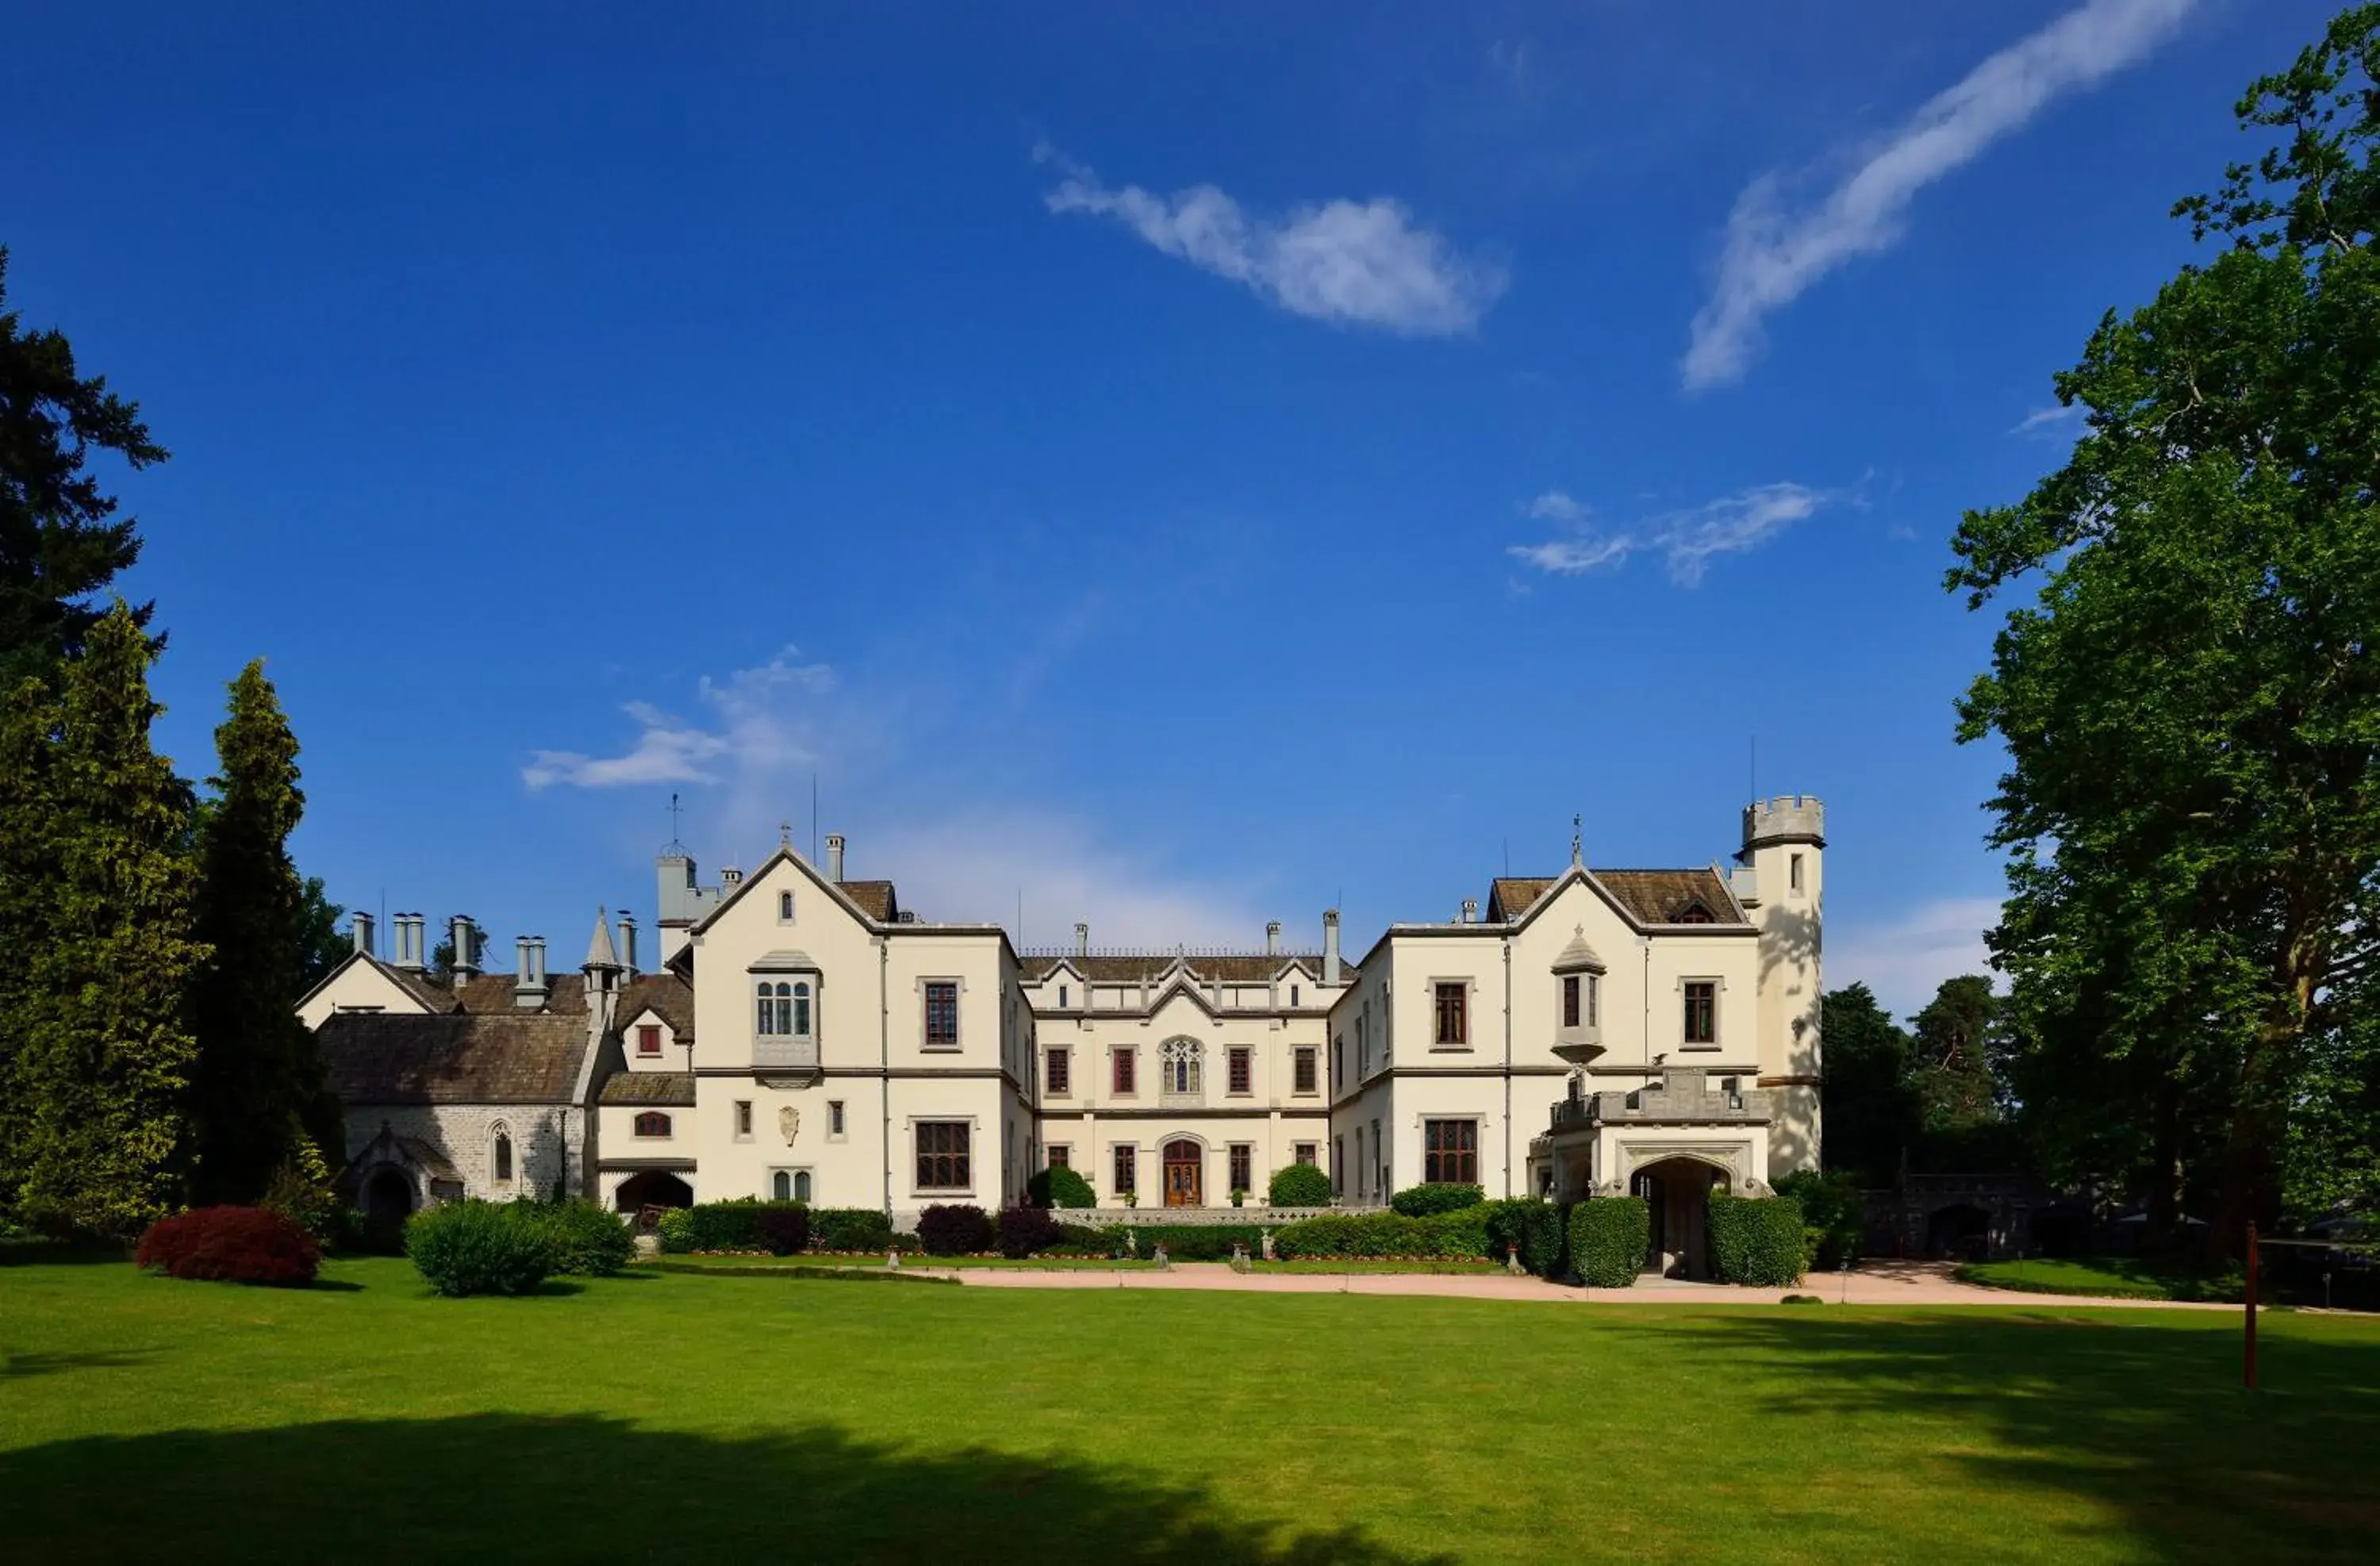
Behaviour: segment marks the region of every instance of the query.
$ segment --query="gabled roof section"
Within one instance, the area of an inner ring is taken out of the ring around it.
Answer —
[[[316,1034],[328,1087],[346,1106],[458,1103],[569,1103],[589,1043],[584,1016],[558,1016],[532,1011],[508,1014],[455,1013],[439,1015],[344,1013],[328,1017]]]
[[[1207,953],[1153,951],[1135,953],[1075,955],[1068,953],[1031,953],[1019,955],[1020,971],[1026,983],[1043,983],[1062,967],[1090,983],[1160,983],[1179,970],[1199,982],[1234,984],[1286,982],[1293,977],[1318,983],[1322,961],[1318,953]],[[1352,964],[1342,965],[1349,983],[1354,982]]]
[[[1749,922],[1723,879],[1713,868],[1669,869],[1573,869],[1553,878],[1499,878],[1491,881],[1485,921],[1490,924],[1525,922],[1546,902],[1574,878],[1585,880],[1600,889],[1611,903],[1636,924],[1647,926],[1706,925],[1745,928]]]
[[[674,972],[640,975],[626,984],[615,1014],[623,1031],[650,1013],[668,1026],[681,1047],[695,1038],[695,1015],[691,985]]]
[[[1492,880],[1484,917],[1487,923],[1516,922],[1550,889],[1563,878],[1505,878]]]
[[[846,881],[835,883],[850,901],[871,918],[883,923],[898,922],[901,914],[894,883],[889,880]]]
[[[830,895],[856,918],[872,927],[896,922],[900,916],[891,882],[832,883],[791,847],[780,845],[751,873],[743,877],[735,889],[690,927],[689,936],[701,935],[735,906],[782,862],[791,864],[815,887]],[[881,915],[872,911],[873,902],[864,903],[852,892],[854,888],[882,888]]]
[[[428,1013],[443,1013],[455,1009],[455,997],[426,976],[398,968],[361,951],[352,951],[298,1000],[299,1009],[358,963],[366,965]]]

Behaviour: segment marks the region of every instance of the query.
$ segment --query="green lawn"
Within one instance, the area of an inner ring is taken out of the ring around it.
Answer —
[[[2380,1523],[2380,1322],[2275,1314],[2264,1323],[2265,1392],[2237,1389],[2237,1320],[2226,1312],[2095,1312],[2052,1304],[1933,1311],[1619,1306],[1139,1290],[1032,1292],[645,1272],[516,1300],[434,1300],[401,1259],[335,1262],[317,1290],[284,1293],[170,1281],[112,1262],[0,1264],[0,1555],[9,1560],[254,1560],[906,1559],[1172,1561],[1647,1559],[1709,1560],[2368,1560]]]
[[[1986,1287],[2041,1293],[2146,1299],[2216,1299],[2239,1297],[2237,1286],[2180,1275],[2155,1263],[2128,1258],[2101,1258],[2086,1260],[2035,1259],[1970,1263],[1956,1269],[1959,1280]]]
[[[887,1258],[881,1254],[838,1255],[806,1253],[783,1257],[758,1255],[701,1254],[670,1255],[638,1265],[659,1270],[703,1269],[744,1272],[755,1269],[885,1269]],[[1038,1256],[1022,1259],[978,1256],[936,1256],[915,1253],[904,1253],[901,1270],[928,1269],[1148,1270],[1155,1265],[1145,1259],[1120,1259]]]

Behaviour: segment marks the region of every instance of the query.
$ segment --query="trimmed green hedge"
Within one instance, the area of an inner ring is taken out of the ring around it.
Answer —
[[[1467,1259],[1488,1256],[1488,1219],[1485,1207],[1475,1207],[1429,1218],[1415,1218],[1395,1213],[1328,1213],[1284,1226],[1274,1232],[1274,1256],[1282,1259],[1402,1257]]]
[[[1097,1206],[1094,1190],[1085,1177],[1071,1167],[1062,1165],[1044,1168],[1034,1174],[1028,1184],[1029,1197],[1033,1205],[1048,1208],[1087,1208]]]
[[[1643,1270],[1649,1252],[1650,1224],[1649,1207],[1642,1197],[1596,1197],[1572,1207],[1568,1226],[1572,1267],[1585,1284],[1608,1288],[1631,1286]]]
[[[888,1249],[892,1236],[890,1222],[880,1209],[815,1208],[809,1214],[810,1245],[815,1250],[846,1252],[880,1252]]]
[[[1273,1171],[1269,1182],[1268,1198],[1270,1205],[1276,1207],[1324,1207],[1330,1204],[1331,1193],[1329,1174],[1316,1164],[1293,1163]]]
[[[1485,1200],[1483,1188],[1479,1184],[1463,1183],[1434,1183],[1409,1187],[1393,1195],[1390,1206],[1394,1212],[1409,1217],[1427,1218],[1480,1205]]]
[[[1745,1198],[1713,1193],[1708,1199],[1708,1227],[1715,1271],[1722,1281],[1755,1286],[1786,1286],[1799,1281],[1804,1269],[1803,1209],[1792,1197]]]
[[[1165,1246],[1170,1259],[1199,1261],[1229,1260],[1232,1255],[1234,1243],[1245,1245],[1251,1256],[1261,1256],[1262,1225],[1131,1225],[1137,1243],[1137,1255],[1147,1257],[1160,1242]]]
[[[1845,1172],[1822,1173],[1806,1170],[1788,1172],[1774,1179],[1777,1195],[1791,1197],[1801,1205],[1805,1233],[1803,1267],[1832,1270],[1863,1254],[1864,1201],[1857,1177]]]
[[[1487,1222],[1487,1255],[1489,1260],[1504,1262],[1509,1246],[1517,1246],[1522,1267],[1534,1275],[1551,1279],[1567,1275],[1566,1227],[1561,1208],[1537,1198],[1518,1198],[1483,1203]]]

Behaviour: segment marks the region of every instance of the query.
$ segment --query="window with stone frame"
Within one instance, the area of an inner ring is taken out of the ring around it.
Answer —
[[[1318,1144],[1311,1142],[1295,1143],[1293,1148],[1293,1161],[1298,1164],[1311,1166],[1317,1162],[1318,1153]]]
[[[1230,1144],[1228,1150],[1229,1190],[1245,1193],[1252,1188],[1252,1144]]]
[[[1050,1097],[1067,1097],[1071,1091],[1069,1050],[1062,1047],[1052,1047],[1047,1050],[1046,1072],[1046,1092]]]
[[[1712,980],[1688,980],[1682,986],[1683,1019],[1682,1042],[1688,1046],[1715,1046],[1717,1042],[1717,982]]]
[[[1477,1146],[1477,1123],[1475,1120],[1433,1119],[1425,1121],[1424,1179],[1427,1184],[1454,1183],[1476,1184],[1478,1178]]]
[[[1047,1166],[1052,1169],[1070,1168],[1071,1146],[1064,1144],[1050,1144],[1046,1149]]]
[[[1113,1147],[1111,1156],[1112,1193],[1120,1196],[1136,1193],[1136,1146],[1128,1144],[1118,1144]]]
[[[1132,1097],[1136,1095],[1136,1051],[1127,1047],[1113,1050],[1111,1056],[1111,1092],[1120,1097]]]
[[[638,1026],[638,1052],[640,1057],[658,1057],[662,1053],[662,1031],[659,1026],[648,1024]]]
[[[734,1124],[735,1136],[741,1140],[753,1136],[753,1106],[750,1100],[735,1100],[734,1107]]]
[[[1228,1054],[1228,1093],[1236,1096],[1246,1096],[1252,1094],[1252,1049],[1244,1045],[1230,1048]]]
[[[971,1187],[970,1148],[972,1126],[966,1122],[918,1122],[914,1127],[917,1153],[916,1187],[921,1191],[965,1191]]]
[[[1318,1051],[1314,1046],[1300,1046],[1293,1051],[1293,1092],[1300,1094],[1312,1094],[1318,1092],[1317,1068],[1318,1062]]]
[[[650,1111],[636,1114],[633,1123],[634,1135],[638,1137],[669,1137],[672,1134],[672,1121],[669,1114]]]
[[[1561,1005],[1561,1026],[1565,1027],[1576,1027],[1581,1026],[1582,1013],[1582,975],[1562,975],[1560,981]]]
[[[958,983],[949,980],[928,981],[924,987],[924,1044],[929,1049],[956,1049],[959,1045]]]
[[[1461,1048],[1468,1045],[1467,1013],[1468,984],[1459,981],[1442,981],[1435,984],[1435,1046],[1440,1048]]]

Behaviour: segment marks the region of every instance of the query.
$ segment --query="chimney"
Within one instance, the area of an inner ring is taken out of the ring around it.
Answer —
[[[722,869],[720,873],[723,894],[731,895],[739,885],[743,878],[740,868],[729,867]]]
[[[624,909],[617,918],[622,950],[620,955],[625,977],[632,979],[638,975],[638,929],[634,916]]]
[[[374,953],[375,923],[373,915],[359,911],[353,915],[352,923],[354,949],[357,953],[369,956]]]
[[[1324,945],[1322,983],[1327,986],[1339,986],[1343,982],[1340,947],[1340,911],[1334,908],[1326,910],[1323,917],[1324,930]]]
[[[396,948],[395,965],[399,969],[418,973],[423,969],[422,920],[419,914],[400,913],[394,917]]]
[[[1476,923],[1479,905],[1476,898],[1467,898],[1463,901],[1461,922],[1465,925]]]
[[[1075,954],[1079,957],[1087,957],[1088,953],[1088,927],[1087,922],[1077,921],[1075,926]]]
[[[479,973],[476,934],[473,922],[468,915],[455,915],[450,921],[450,938],[454,950],[452,968],[453,981],[459,987]]]
[[[539,1009],[548,999],[549,988],[546,977],[545,943],[542,936],[516,937],[516,974],[513,1002],[519,1009]]]
[[[1280,949],[1280,937],[1281,927],[1279,920],[1268,921],[1267,929],[1267,955],[1278,955]]]
[[[845,841],[842,833],[827,834],[825,841],[828,880],[839,884],[844,880],[844,854]]]

